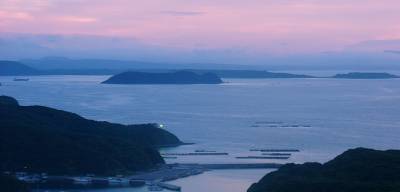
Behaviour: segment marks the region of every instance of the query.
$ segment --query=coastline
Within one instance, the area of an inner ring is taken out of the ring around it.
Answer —
[[[124,176],[120,175],[116,176],[96,176],[92,175],[80,176],[49,176],[42,174],[15,173],[18,179],[27,183],[33,189],[41,190],[52,189],[90,189],[105,188],[128,187],[136,187],[156,185],[164,185],[164,182],[172,181],[192,176],[201,174],[208,171],[217,170],[222,170],[261,169],[276,169],[284,165],[283,164],[271,163],[261,163],[247,164],[243,163],[231,164],[182,164],[177,163],[171,164],[160,165],[158,168],[145,171],[138,172],[132,175]]]

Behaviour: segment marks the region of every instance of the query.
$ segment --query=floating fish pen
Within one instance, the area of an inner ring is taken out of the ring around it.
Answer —
[[[205,155],[209,156],[216,155],[229,155],[229,153],[221,152],[202,152],[200,153],[164,153],[160,155],[165,156],[198,156]]]
[[[205,168],[206,169],[210,170],[229,169],[265,169],[278,168],[282,166],[284,164],[272,163],[236,163],[232,164],[202,164],[201,166]]]
[[[29,81],[29,78],[14,78],[14,81]]]
[[[259,121],[255,122],[255,124],[283,124],[283,122],[277,121]]]
[[[205,150],[201,149],[199,150],[195,150],[196,153],[215,153],[218,151],[210,150]]]
[[[238,159],[278,159],[285,160],[291,158],[288,156],[241,156],[239,157],[235,157]]]
[[[72,178],[74,182],[74,184],[79,185],[88,185],[92,183],[92,178],[90,177],[75,177],[73,178]]]
[[[165,159],[177,159],[177,157],[175,156],[161,156]]]
[[[300,150],[296,149],[250,149],[250,151],[254,151],[265,152],[300,152]]]
[[[291,156],[291,153],[262,153],[262,155],[275,156]]]
[[[111,186],[128,186],[130,182],[128,179],[122,178],[114,178],[110,177],[109,179],[108,177],[108,184]]]

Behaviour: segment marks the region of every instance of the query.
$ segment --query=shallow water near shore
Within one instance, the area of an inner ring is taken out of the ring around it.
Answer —
[[[229,153],[229,155],[217,156],[180,156],[176,159],[166,159],[168,163],[180,162],[185,163],[249,163],[272,162],[280,163],[314,161],[325,162],[347,149],[357,147],[369,147],[379,149],[400,148],[400,117],[400,79],[376,80],[299,79],[224,79],[227,83],[219,85],[104,85],[99,83],[109,76],[34,76],[27,82],[14,82],[12,77],[0,77],[0,94],[12,96],[19,100],[22,105],[43,105],[77,113],[87,118],[127,124],[155,122],[164,124],[166,129],[175,134],[183,141],[197,143],[173,148],[162,149],[161,153],[184,153],[202,149]],[[172,183],[182,186],[183,191],[206,191],[235,192],[243,191],[270,170],[224,170],[207,172],[203,174],[174,181]],[[245,159],[236,159],[237,156],[253,156],[261,153],[248,151],[254,148],[293,148],[301,150],[286,160]],[[126,188],[117,189],[93,190],[106,192],[119,191],[147,191],[147,188],[139,189]]]
[[[193,192],[218,191],[235,192],[241,192],[246,191],[248,187],[255,181],[261,179],[262,176],[271,170],[222,170],[217,171],[210,171],[202,174],[169,182],[167,182],[182,187],[182,191]],[[137,188],[112,188],[102,189],[80,190],[39,190],[33,192],[62,192],[60,191],[77,192],[81,191],[90,192],[148,192],[147,187],[141,187]]]

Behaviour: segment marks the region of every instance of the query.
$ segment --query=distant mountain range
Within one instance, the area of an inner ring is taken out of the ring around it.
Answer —
[[[30,59],[20,60],[20,62],[32,67],[39,69],[46,70],[98,70],[102,70],[106,69],[116,71],[126,70],[151,69],[192,69],[260,69],[260,67],[255,66],[241,65],[223,64],[201,63],[194,63],[180,64],[168,63],[150,62],[130,60],[124,60],[102,59],[72,59],[64,57],[46,57],[41,59]]]
[[[149,73],[171,73],[183,70],[193,72],[198,74],[209,73],[215,74],[221,78],[331,78],[354,79],[380,79],[399,78],[399,76],[387,73],[373,72],[355,72],[344,74],[339,74],[328,77],[318,77],[309,75],[278,72],[272,72],[259,69],[219,69],[217,64],[216,68],[211,69],[193,68],[185,68],[185,65],[166,65],[127,61],[105,60],[72,60],[64,58],[49,58],[41,60],[34,60],[21,62],[11,61],[0,61],[0,75],[4,76],[5,75],[13,76],[22,75],[114,75],[129,71]],[[171,68],[161,68],[166,66]],[[82,68],[81,66],[84,66],[88,68]],[[111,68],[105,68],[111,66]]]
[[[46,34],[14,33],[0,32],[0,59],[19,60],[28,58],[33,63],[41,63],[38,61],[63,60],[70,58],[101,58],[110,61],[117,66],[118,60],[124,60],[132,65],[129,69],[143,64],[147,68],[152,68],[146,63],[151,63],[154,68],[173,69],[209,69],[262,70],[266,69],[276,71],[301,70],[301,71],[310,70],[363,71],[371,71],[378,70],[391,71],[400,69],[399,44],[399,40],[395,39],[387,40],[368,40],[343,47],[343,50],[337,51],[328,47],[320,52],[316,50],[312,53],[296,53],[289,50],[282,49],[285,43],[271,44],[271,50],[257,51],[249,47],[236,47],[214,48],[199,46],[190,48],[176,47],[172,45],[159,46],[154,44],[147,44],[134,38],[126,37],[91,35]],[[90,61],[99,59],[69,59],[68,63],[90,63]],[[59,69],[68,66],[52,67]],[[280,50],[278,55],[273,50]],[[111,68],[111,64],[105,68]],[[29,60],[21,60],[24,62]]]

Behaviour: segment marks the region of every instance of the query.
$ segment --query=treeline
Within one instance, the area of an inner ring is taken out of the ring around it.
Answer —
[[[76,114],[41,106],[19,106],[17,101],[10,97],[0,96],[0,147],[2,158],[0,158],[0,170],[55,174],[66,174],[71,175],[90,174],[108,175],[132,172],[151,168],[164,162],[157,149],[161,145],[177,145],[182,143],[177,137],[153,124],[131,125],[125,125],[89,120]]]
[[[247,192],[391,192],[400,191],[400,150],[393,150],[383,151],[361,148],[357,148],[345,152],[334,159],[324,164],[316,163],[294,164],[290,164],[283,166],[276,171],[269,173],[258,182],[252,185]]]

